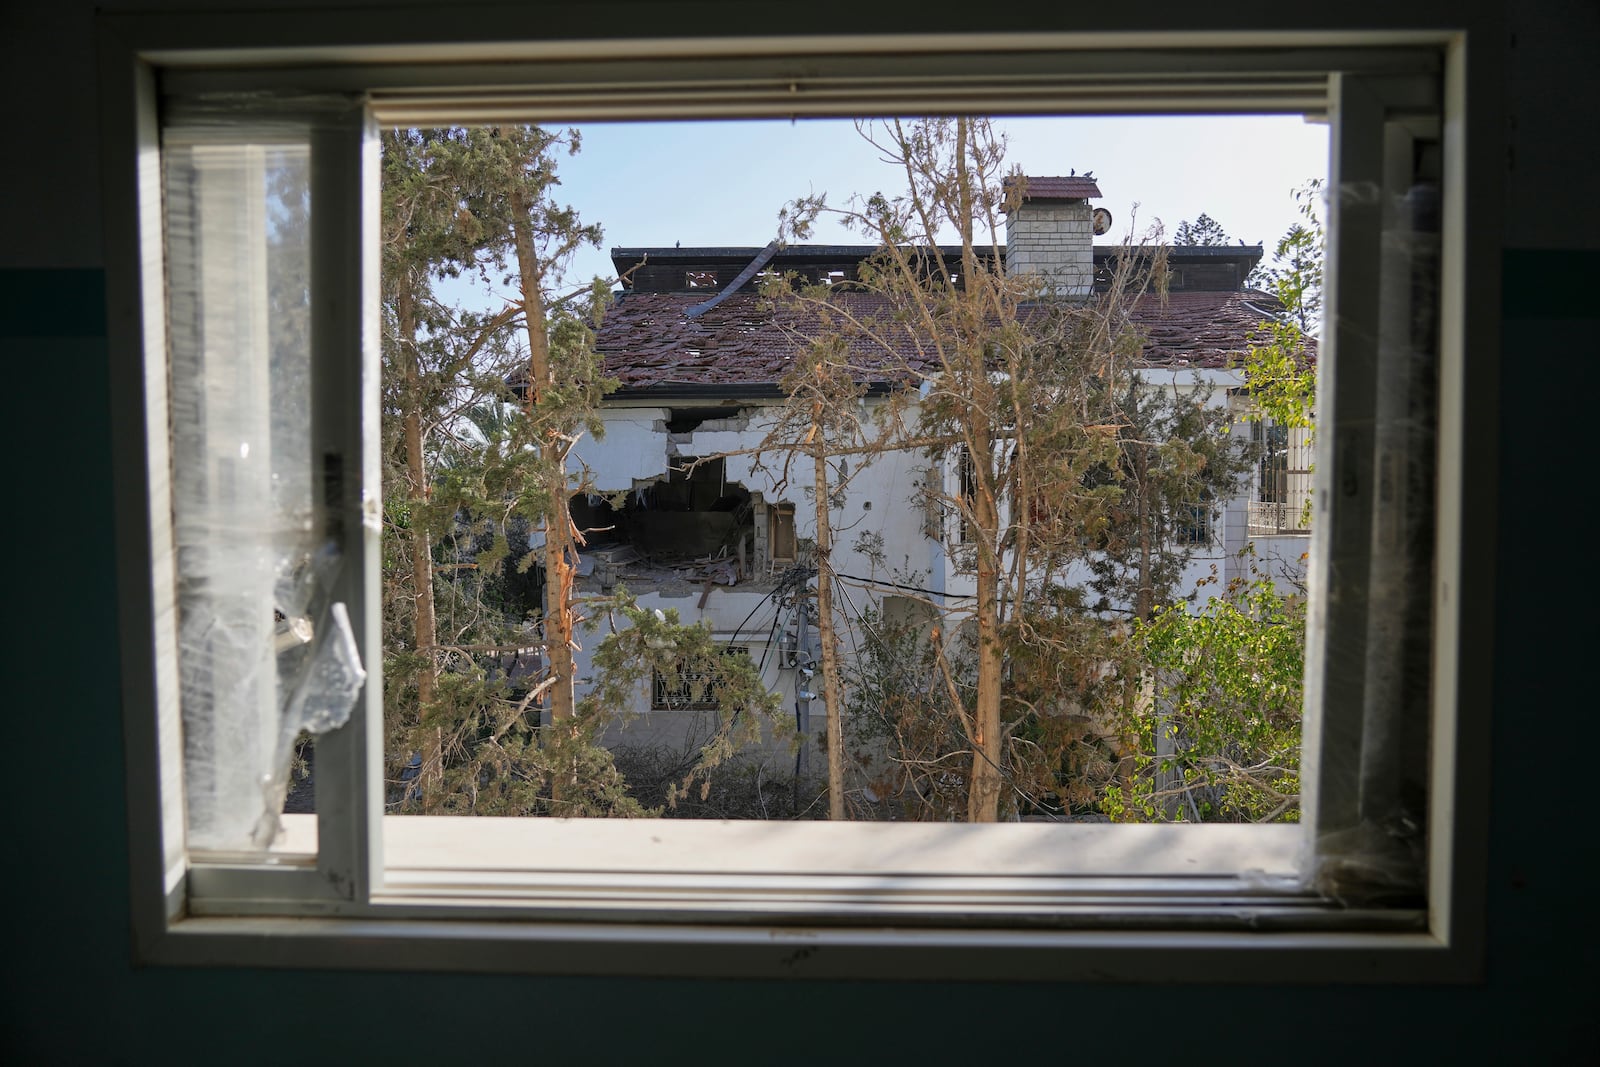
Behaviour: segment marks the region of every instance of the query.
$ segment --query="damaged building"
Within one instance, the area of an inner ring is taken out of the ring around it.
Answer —
[[[872,299],[849,288],[871,246],[613,248],[612,261],[625,284],[595,338],[607,372],[622,384],[603,404],[604,439],[583,438],[573,457],[587,469],[594,492],[573,499],[573,519],[586,536],[579,567],[583,587],[598,593],[623,583],[645,608],[676,609],[683,623],[705,623],[727,648],[748,653],[809,734],[809,659],[815,624],[798,584],[815,538],[812,463],[754,451],[769,431],[784,395],[779,383],[804,340],[758,288],[771,271],[838,286],[838,300]],[[892,619],[917,611],[916,599],[957,602],[972,593],[972,578],[946,552],[954,517],[928,513],[924,480],[959,478],[953,464],[915,452],[876,455],[830,503],[836,542],[830,559],[843,587],[841,633],[868,607]],[[1166,301],[1143,301],[1136,309],[1147,373],[1205,378],[1222,404],[1243,385],[1237,369],[1272,301],[1243,284],[1263,255],[1260,246],[1194,246],[1169,249]],[[1252,541],[1259,555],[1297,565],[1306,547],[1298,503],[1310,489],[1305,441],[1297,454],[1286,437],[1238,500],[1219,501],[1198,529],[1187,584],[1216,572],[1229,577],[1240,549]],[[1008,220],[1006,261],[1042,275],[1063,295],[1085,299],[1101,283],[1120,246],[1094,246],[1093,180],[1074,178],[1029,178],[1027,198]],[[614,744],[694,735],[688,713],[714,710],[714,696],[683,700],[685,679],[656,679],[639,700],[640,717],[613,732]],[[887,383],[869,381],[863,404],[879,403],[888,393]]]

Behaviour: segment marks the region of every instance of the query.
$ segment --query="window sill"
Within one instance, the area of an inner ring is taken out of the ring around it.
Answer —
[[[646,820],[553,820],[394,816],[384,819],[385,878],[370,902],[294,899],[304,877],[272,884],[276,875],[313,872],[311,857],[291,853],[314,845],[315,817],[290,815],[275,864],[196,863],[188,873],[188,911],[148,951],[149,962],[546,973],[764,977],[1176,980],[1204,975],[1207,981],[1376,981],[1465,979],[1472,969],[1427,931],[1421,912],[1341,910],[1300,890],[1295,868],[1301,834],[1297,826],[1185,826],[734,823]]]

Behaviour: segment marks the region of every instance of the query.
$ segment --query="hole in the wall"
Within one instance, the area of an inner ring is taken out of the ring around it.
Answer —
[[[666,430],[670,433],[689,433],[699,429],[704,422],[726,418],[735,413],[727,409],[718,407],[687,407],[671,409],[665,422]]]
[[[573,519],[592,547],[627,544],[653,563],[687,562],[712,557],[739,558],[742,543],[745,560],[753,558],[754,506],[752,494],[739,483],[726,481],[723,460],[714,459],[695,465],[692,459],[684,458],[662,480],[634,489],[621,498],[574,496],[572,503]]]

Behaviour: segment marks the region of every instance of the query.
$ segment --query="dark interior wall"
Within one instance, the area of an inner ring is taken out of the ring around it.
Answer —
[[[1420,0],[1341,5],[1345,25],[1366,6],[1389,23],[1475,17],[1482,57],[1504,75],[1508,138],[1504,176],[1507,203],[1472,205],[1486,224],[1503,228],[1504,292],[1474,294],[1503,308],[1499,516],[1496,567],[1462,594],[1494,598],[1492,773],[1480,784],[1491,800],[1487,980],[1471,987],[1210,987],[1203,973],[1175,987],[592,979],[140,968],[130,962],[113,554],[108,396],[90,0],[7,1],[0,28],[10,138],[0,248],[0,357],[12,394],[8,676],[9,916],[0,1000],[0,1054],[10,1062],[463,1062],[497,1054],[552,1062],[1053,1062],[1114,1056],[1119,1062],[1567,1062],[1592,1055],[1596,987],[1592,890],[1592,683],[1574,666],[1592,659],[1581,459],[1591,455],[1598,322],[1593,294],[1600,230],[1589,207],[1600,162],[1581,115],[1600,89],[1592,57],[1600,36],[1593,0],[1518,2],[1504,19]],[[659,9],[611,3],[551,8],[552,25],[634,21],[646,32],[742,29],[784,33],[851,26],[928,28],[916,3],[793,6],[701,3]],[[1223,19],[1287,18],[1281,4],[1229,4]],[[1013,15],[1035,28],[1074,28],[1077,11]],[[993,12],[972,12],[972,28],[995,29]],[[1198,6],[1155,3],[1148,10],[1198,11]],[[1327,21],[1321,8],[1307,8],[1307,25]]]

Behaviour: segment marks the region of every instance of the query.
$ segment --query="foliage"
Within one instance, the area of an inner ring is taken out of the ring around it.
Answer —
[[[944,697],[932,688],[938,669],[929,631],[936,632],[931,610],[920,625],[907,621],[892,624],[879,609],[867,608],[856,621],[859,647],[846,666],[846,732],[853,789],[849,792],[852,818],[939,821],[963,819],[967,808],[965,751],[968,742],[956,722],[944,709]],[[971,690],[971,656],[959,655],[956,671],[966,689]]]
[[[949,517],[945,547],[957,569],[973,574],[974,595],[941,603],[939,624],[919,640],[925,679],[914,700],[888,693],[897,760],[931,818],[953,815],[960,799],[971,822],[1045,802],[1019,786],[1057,796],[1066,739],[1083,733],[1078,707],[1086,701],[1111,622],[1092,611],[1120,606],[1143,617],[1166,600],[1191,549],[1179,532],[1229,494],[1245,468],[1199,386],[1162,389],[1140,380],[1143,340],[1129,322],[1136,302],[1160,299],[1166,253],[1124,251],[1107,285],[1091,299],[1063,297],[1050,279],[1006,270],[998,234],[1003,215],[1020,205],[1026,181],[1004,171],[1004,142],[985,121],[957,118],[861,124],[858,129],[903,178],[902,192],[858,197],[839,210],[814,197],[795,202],[782,218],[797,231],[828,209],[877,245],[847,288],[874,296],[872,313],[822,287],[772,295],[803,310],[819,328],[789,410],[793,419],[812,428],[801,442],[791,430],[789,447],[815,451],[819,428],[835,454],[922,449],[932,464],[919,503]],[[854,415],[865,377],[900,385],[867,427]],[[1101,597],[1093,605],[1075,582],[1096,565]],[[1067,694],[1046,689],[1069,674],[1085,683]],[[1052,679],[1047,664],[1071,665]]]
[[[1311,179],[1294,194],[1305,223],[1293,225],[1276,244],[1274,266],[1258,271],[1251,280],[1276,296],[1281,310],[1260,326],[1257,340],[1246,356],[1244,372],[1256,407],[1281,426],[1311,427],[1315,401],[1315,367],[1306,357],[1307,342],[1320,330],[1325,234],[1318,210],[1323,193],[1322,179]]]
[[[631,793],[663,818],[717,820],[814,820],[826,815],[820,783],[807,776],[796,779],[780,754],[751,752],[741,753],[718,767],[715,778],[695,789],[685,791],[680,788],[682,778],[697,758],[705,737],[695,733],[680,743],[619,743],[613,750],[617,767],[625,776]],[[669,807],[667,797],[676,792],[676,802]]]
[[[385,507],[386,750],[394,804],[430,812],[640,814],[597,738],[600,716],[557,733],[539,726],[540,699],[553,689],[547,643],[537,627],[546,613],[547,586],[525,546],[552,513],[564,519],[565,450],[536,447],[590,429],[606,385],[592,350],[592,329],[604,305],[589,286],[560,296],[563,265],[574,249],[601,236],[552,199],[559,150],[577,150],[577,137],[529,127],[392,131],[384,137],[383,230],[384,415]],[[465,312],[437,300],[434,282],[468,272],[503,272],[514,268],[535,278],[533,288],[493,316]],[[543,390],[536,403],[520,405],[506,382],[528,358],[520,336],[557,365],[562,388]],[[564,791],[557,787],[575,777],[584,784]]]
[[[712,770],[732,758],[739,749],[763,740],[763,731],[782,733],[778,725],[779,695],[768,691],[755,664],[745,654],[731,655],[715,640],[708,623],[680,624],[676,610],[643,610],[632,603],[625,590],[619,590],[613,611],[626,619],[626,626],[611,622],[610,631],[594,651],[595,683],[577,705],[578,722],[609,721],[617,708],[626,707],[653,674],[693,677],[716,695],[715,722],[693,755],[684,759],[675,773],[676,780],[666,783],[663,800],[673,809],[681,798],[697,792],[702,803],[710,795]]]
[[[1113,487],[1097,524],[1085,530],[1095,550],[1084,561],[1092,576],[1087,583],[1101,612],[1126,604],[1135,618],[1143,619],[1179,595],[1178,584],[1197,547],[1210,543],[1220,502],[1231,496],[1250,469],[1250,458],[1228,435],[1228,410],[1212,403],[1213,389],[1201,381],[1164,388],[1149,374],[1129,376],[1120,383],[1121,395],[1098,398],[1106,419],[1117,425],[1115,469],[1102,465],[1088,474],[1087,484]]]
[[[1117,821],[1164,819],[1237,822],[1294,821],[1299,817],[1301,714],[1306,615],[1303,595],[1284,593],[1252,563],[1250,578],[1233,581],[1225,591],[1195,608],[1180,602],[1135,625],[1132,636],[1140,669],[1124,681],[1142,695],[1123,710],[1122,725],[1136,756],[1130,781],[1107,789],[1102,808]]]
[[[976,657],[965,632],[944,640],[931,609],[919,620],[893,622],[871,608],[858,619],[859,649],[846,671],[849,695],[847,723],[853,776],[852,817],[928,821],[961,820],[967,815],[967,740],[948,710],[947,676],[969,713],[975,702]],[[1121,653],[1113,629],[1078,604],[1061,602],[1050,612],[1038,606],[1009,627],[1003,763],[1009,811],[1052,818],[1090,813],[1116,771],[1116,754],[1100,723],[1104,718],[1102,702],[1116,695],[1108,657]]]

